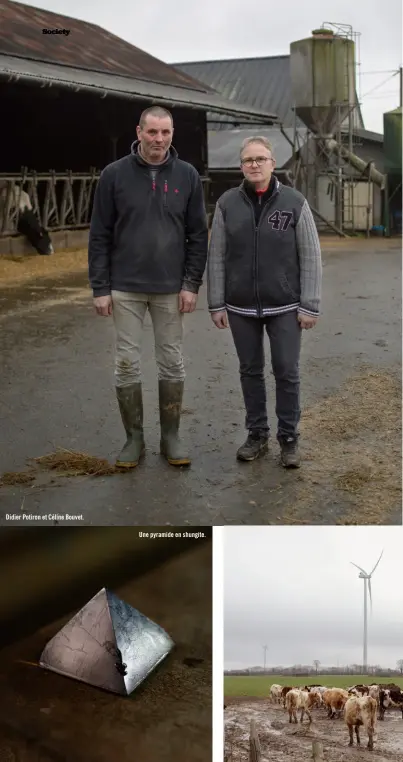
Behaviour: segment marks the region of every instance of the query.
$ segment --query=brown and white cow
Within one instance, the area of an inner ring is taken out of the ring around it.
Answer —
[[[344,718],[349,731],[349,746],[353,746],[354,741],[353,730],[355,730],[357,745],[360,745],[359,726],[363,725],[367,732],[368,736],[368,749],[373,751],[373,742],[376,723],[377,707],[377,703],[375,699],[367,695],[359,697],[355,696],[350,696],[347,701],[344,708]]]
[[[289,722],[292,723],[293,719],[296,724],[297,722],[297,711],[301,710],[300,721],[302,724],[304,716],[306,712],[310,725],[312,721],[311,709],[321,704],[321,696],[313,691],[307,691],[299,689],[291,689],[286,695],[286,706],[289,716]]]
[[[335,718],[337,711],[339,716],[344,708],[346,702],[349,697],[348,691],[338,688],[332,688],[325,691],[322,696],[323,702],[328,711],[328,718]]]

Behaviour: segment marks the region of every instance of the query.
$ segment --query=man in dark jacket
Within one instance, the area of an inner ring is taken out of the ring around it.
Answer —
[[[137,130],[138,140],[133,143],[130,154],[109,165],[103,170],[96,189],[89,239],[89,274],[96,312],[103,316],[113,315],[116,337],[116,355],[115,372],[117,397],[127,440],[116,462],[119,467],[134,468],[144,452],[142,384],[140,373],[140,351],[144,319],[148,308],[153,322],[156,358],[159,374],[159,396],[161,439],[161,452],[171,465],[190,465],[190,459],[178,436],[185,375],[182,350],[184,313],[194,312],[206,263],[208,240],[207,222],[201,180],[195,168],[180,159],[172,144],[173,122],[171,114],[163,108],[151,107],[142,113]]]
[[[277,436],[281,450],[281,461],[284,467],[299,467],[298,426],[300,418],[299,383],[299,361],[302,329],[312,328],[316,324],[319,313],[321,293],[321,251],[315,224],[307,201],[296,189],[282,185],[273,174],[275,162],[269,141],[263,137],[252,137],[243,142],[241,153],[241,165],[245,178],[241,186],[228,190],[218,200],[213,220],[208,261],[208,303],[213,321],[218,328],[226,328],[229,322],[240,364],[241,382],[246,410],[246,427],[249,433],[246,442],[238,449],[237,458],[250,462],[267,451],[269,429],[267,416],[264,371],[264,328],[269,336],[273,371],[276,383],[276,411],[278,422]]]

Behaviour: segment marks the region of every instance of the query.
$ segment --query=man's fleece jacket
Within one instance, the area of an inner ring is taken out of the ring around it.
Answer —
[[[109,295],[112,290],[137,293],[179,293],[181,288],[198,294],[206,264],[208,243],[208,232],[201,180],[195,167],[179,159],[176,150],[171,146],[166,161],[157,166],[147,164],[138,153],[138,140],[132,146],[130,154],[108,165],[102,172],[96,188],[89,237],[89,277],[94,296]]]

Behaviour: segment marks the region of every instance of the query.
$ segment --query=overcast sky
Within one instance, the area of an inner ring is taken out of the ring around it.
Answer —
[[[225,669],[263,665],[263,646],[268,645],[267,666],[291,666],[295,664],[311,664],[316,658],[324,665],[362,664],[363,620],[363,580],[359,579],[359,571],[348,562],[354,562],[370,574],[383,548],[384,554],[372,579],[373,612],[371,617],[369,608],[368,663],[395,668],[397,659],[403,659],[403,590],[401,582],[401,562],[403,542],[403,529],[390,527],[243,527],[224,528],[224,585]]]
[[[327,21],[351,25],[355,31],[361,33],[360,44],[362,110],[366,129],[383,133],[383,113],[399,106],[399,80],[397,76],[385,82],[402,64],[402,48],[401,33],[402,23],[401,0],[338,0],[334,3],[324,4],[318,0],[290,0],[284,13],[281,3],[275,4],[262,0],[256,0],[250,6],[242,0],[192,0],[173,0],[168,4],[160,0],[138,3],[131,0],[118,0],[102,3],[97,0],[28,0],[27,4],[98,24],[116,35],[166,62],[177,62],[280,55],[289,53],[290,42],[309,36],[312,30]]]

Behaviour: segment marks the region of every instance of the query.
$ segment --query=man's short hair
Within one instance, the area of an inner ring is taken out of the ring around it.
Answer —
[[[241,159],[243,152],[248,145],[255,143],[259,143],[266,147],[270,152],[273,159],[273,150],[272,146],[270,142],[266,137],[262,136],[256,136],[250,137],[244,139],[241,146],[240,153]]]
[[[147,117],[149,115],[161,118],[169,117],[173,127],[173,119],[172,115],[168,110],[163,107],[159,106],[151,106],[146,109],[141,113],[139,121],[139,125],[141,129],[144,129]]]

